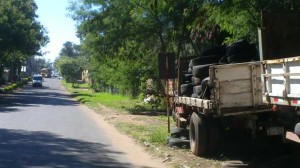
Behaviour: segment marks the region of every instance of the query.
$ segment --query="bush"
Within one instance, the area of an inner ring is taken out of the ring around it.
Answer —
[[[5,87],[0,90],[0,93],[13,93],[11,92],[19,87],[22,87],[23,85],[27,85],[29,80],[29,78],[26,78],[20,82],[11,84]]]

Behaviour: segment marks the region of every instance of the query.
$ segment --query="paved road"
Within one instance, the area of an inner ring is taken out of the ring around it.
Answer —
[[[93,114],[72,99],[62,88],[58,79],[44,79],[43,88],[34,88],[28,86],[14,94],[10,95],[5,95],[5,98],[0,97],[0,168],[17,167],[63,167],[74,168],[78,167],[82,168],[99,167],[125,167],[153,167],[150,162],[147,165],[138,166],[131,162],[128,155],[125,150],[116,149],[115,144],[112,144],[117,140],[112,140],[112,137],[106,136],[107,133],[105,129],[100,127]],[[142,162],[141,164],[147,164]]]

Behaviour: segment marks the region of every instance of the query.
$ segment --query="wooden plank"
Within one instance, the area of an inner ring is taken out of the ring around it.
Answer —
[[[190,106],[198,107],[208,109],[212,109],[213,105],[212,106],[212,102],[211,100],[207,100],[195,98],[187,97],[179,97],[175,100],[179,103],[184,104]]]
[[[220,108],[228,108],[239,107],[248,106],[252,106],[252,102],[251,98],[252,96],[251,92],[247,92],[249,93],[230,94],[228,94],[220,95],[220,105],[219,103]]]
[[[240,93],[251,92],[251,87],[252,84],[250,79],[246,79],[242,80],[228,81],[220,82],[220,95],[227,94],[235,94]]]
[[[258,76],[260,76],[261,72],[260,66],[260,62],[246,62],[248,63],[229,64],[213,66],[212,68],[214,68],[214,77],[216,80],[217,78],[219,82],[225,81],[236,80],[251,79],[251,74],[252,76],[251,70],[252,72],[252,66],[253,66],[257,67],[255,69]]]

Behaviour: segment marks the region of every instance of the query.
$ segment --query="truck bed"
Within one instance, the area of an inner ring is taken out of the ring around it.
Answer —
[[[211,86],[210,90],[212,95],[210,100],[180,96],[175,98],[175,102],[189,106],[201,108],[205,111],[215,113],[219,115],[231,115],[249,113],[259,112],[264,111],[269,108],[264,104],[262,99],[261,66],[260,62],[248,62],[244,63],[240,63],[219,65],[211,65],[209,71]]]

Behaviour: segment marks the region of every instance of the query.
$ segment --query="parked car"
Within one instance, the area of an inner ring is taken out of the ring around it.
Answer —
[[[35,87],[42,87],[42,85],[43,79],[41,75],[34,75],[32,78],[32,86]]]

